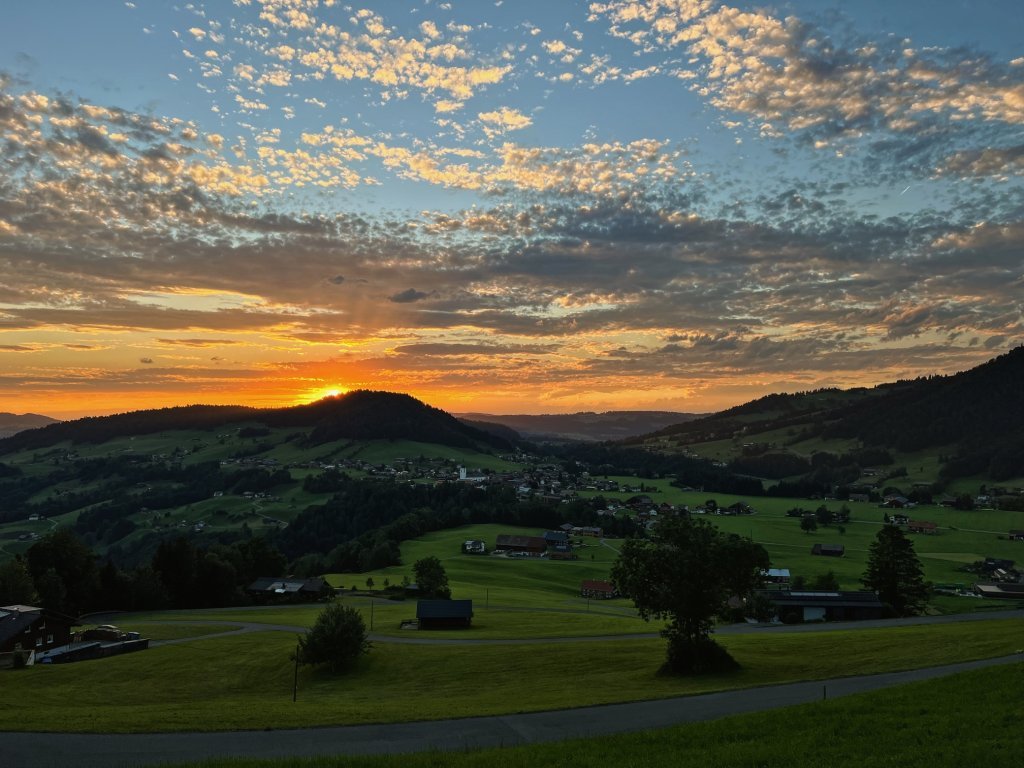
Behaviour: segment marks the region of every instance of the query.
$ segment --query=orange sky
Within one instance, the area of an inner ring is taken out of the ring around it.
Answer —
[[[65,3],[58,15],[37,3],[8,3],[0,30],[0,411],[70,417],[199,402],[281,406],[356,387],[405,392],[452,412],[530,413],[625,409],[712,412],[771,392],[854,386],[967,369],[1024,342],[1024,59],[1019,51],[1024,5],[1008,0],[937,7],[922,15],[915,4],[619,0],[597,3],[522,2],[418,5],[370,2],[356,9],[324,0],[257,0],[241,3]]]

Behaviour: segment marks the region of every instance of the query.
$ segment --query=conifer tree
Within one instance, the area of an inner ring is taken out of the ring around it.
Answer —
[[[900,616],[914,615],[922,609],[928,594],[928,587],[924,581],[921,563],[915,553],[913,544],[897,526],[884,524],[869,549],[868,565],[862,580],[863,585],[877,593],[881,601],[888,604]]]

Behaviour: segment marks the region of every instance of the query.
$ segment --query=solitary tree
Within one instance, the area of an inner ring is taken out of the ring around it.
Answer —
[[[417,561],[413,567],[420,596],[431,598],[450,599],[451,595],[446,572],[440,560],[435,556],[430,556]]]
[[[817,530],[818,525],[815,517],[807,516],[801,517],[800,525],[801,529],[806,532],[809,533]]]
[[[662,671],[678,674],[694,674],[732,669],[738,666],[725,650],[711,639],[714,616],[723,611],[730,597],[744,597],[760,584],[762,571],[769,567],[769,558],[763,547],[737,535],[723,533],[705,520],[678,517],[661,520],[649,540],[633,539],[626,540],[610,576],[620,591],[632,598],[642,618],[666,619],[668,623],[661,633],[668,640],[667,659]]]
[[[898,615],[915,615],[923,606],[929,592],[924,581],[921,564],[914,550],[913,544],[897,526],[885,525],[879,531],[874,542],[870,545],[867,568],[862,579],[863,585],[877,593],[881,601],[890,605]]]
[[[314,625],[305,636],[299,636],[298,661],[303,664],[324,664],[333,672],[340,672],[349,668],[360,655],[369,651],[371,644],[367,638],[365,625],[361,615],[356,609],[337,603],[331,603],[321,612]]]

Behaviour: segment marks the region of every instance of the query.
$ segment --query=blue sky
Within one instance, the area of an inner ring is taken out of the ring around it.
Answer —
[[[345,4],[328,0],[242,0],[208,3],[59,1],[13,4],[0,33],[0,267],[12,277],[0,292],[0,409],[87,413],[186,401],[280,403],[353,387],[401,389],[453,410],[562,411],[634,407],[708,411],[772,391],[855,385],[968,367],[1022,342],[1022,177],[1024,173],[1024,11],[1018,3],[809,2],[763,5],[695,0]]]

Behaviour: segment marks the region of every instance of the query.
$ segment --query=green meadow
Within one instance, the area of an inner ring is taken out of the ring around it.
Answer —
[[[543,710],[667,697],[804,680],[898,670],[1008,654],[1019,648],[1024,619],[900,628],[793,633],[770,630],[752,635],[721,636],[721,641],[744,667],[736,674],[677,679],[656,674],[665,648],[661,639],[448,645],[411,645],[379,641],[351,674],[336,676],[311,668],[300,669],[298,701],[292,703],[294,633],[286,632],[225,633],[217,637],[157,647],[147,651],[94,662],[36,667],[2,673],[4,695],[0,700],[0,716],[7,729],[91,732],[122,732],[280,728],[317,725],[405,721]],[[529,670],[531,680],[554,680],[571,670],[573,685],[516,685],[509,680],[509,670]],[[193,622],[206,614],[196,610]]]
[[[572,768],[708,766],[719,768],[875,768],[898,765],[902,768],[959,768],[967,764],[1007,768],[1024,764],[1024,742],[1010,734],[1024,714],[1019,692],[1024,684],[1024,663],[1011,666],[967,672],[948,677],[840,699],[636,733],[571,740],[559,743],[456,752],[366,757],[329,757],[267,760],[223,759],[191,764],[191,768],[466,768],[484,765],[499,768],[528,768],[551,763]]]

